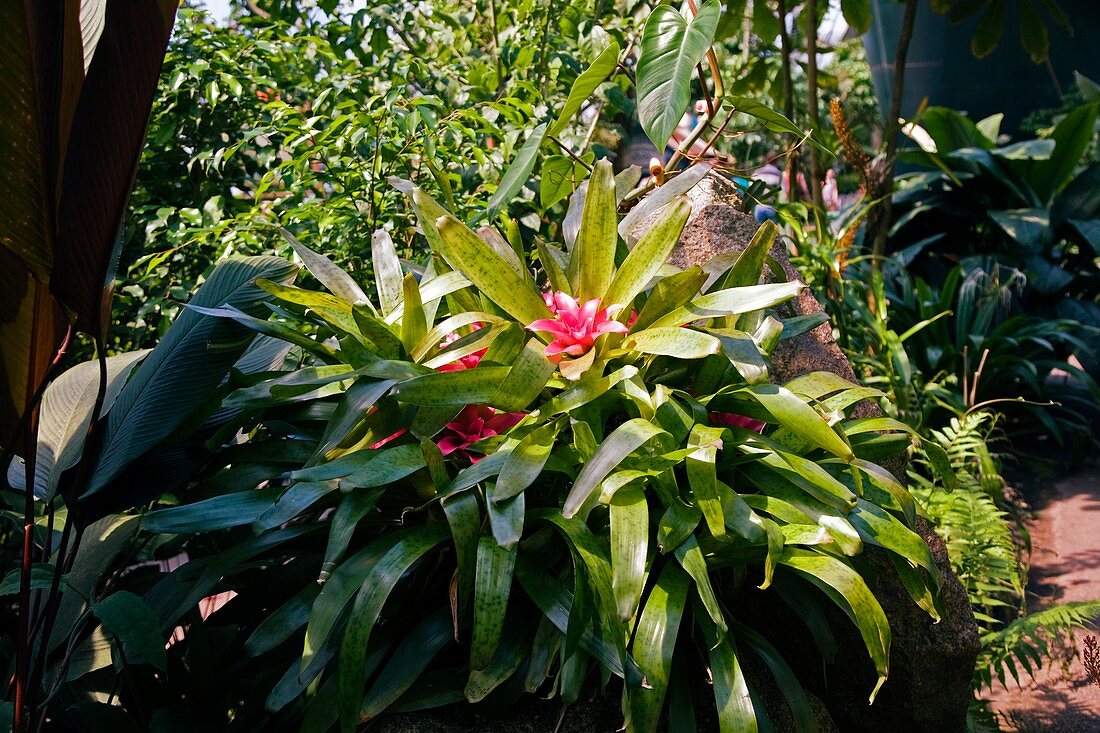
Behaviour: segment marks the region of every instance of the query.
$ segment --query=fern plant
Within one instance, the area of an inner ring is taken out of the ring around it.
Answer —
[[[978,693],[996,680],[1003,684],[1010,678],[1021,685],[1021,670],[1032,676],[1056,658],[1059,648],[1074,645],[1073,631],[1089,627],[1100,612],[1100,600],[1063,604],[1026,614],[1027,546],[1025,530],[1005,507],[1005,483],[999,463],[989,445],[997,439],[997,414],[983,410],[956,416],[943,429],[930,431],[932,440],[947,454],[954,476],[954,491],[945,491],[928,477],[936,473],[919,448],[911,475],[914,497],[920,502],[946,545],[951,564],[966,589],[979,627],[982,648],[975,670],[975,689]]]

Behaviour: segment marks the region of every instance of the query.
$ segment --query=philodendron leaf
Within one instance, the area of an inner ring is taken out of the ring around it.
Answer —
[[[501,179],[496,191],[488,204],[486,215],[489,220],[493,220],[498,212],[514,197],[529,179],[537,158],[537,154],[547,134],[547,125],[543,123],[535,128],[529,135],[523,146],[514,157]]]
[[[568,97],[560,113],[546,133],[550,136],[555,136],[564,130],[585,101],[589,99],[602,82],[613,72],[617,65],[620,49],[618,43],[613,41],[608,47],[604,49],[588,68],[577,77],[572,86]]]
[[[637,71],[638,120],[649,138],[659,151],[664,149],[691,100],[691,79],[696,66],[703,60],[713,41],[721,15],[721,4],[716,0],[708,0],[691,20],[686,19],[673,5],[660,5],[653,10],[646,23],[641,43],[641,50]]]
[[[527,325],[536,320],[553,317],[545,303],[533,286],[514,272],[503,258],[466,226],[450,215],[444,215],[435,223],[440,236],[440,255],[455,269],[463,273],[483,294],[522,324]]]
[[[760,121],[766,129],[773,132],[790,134],[806,140],[820,150],[831,156],[833,152],[814,139],[812,135],[813,131],[808,132],[804,131],[782,114],[764,104],[748,97],[732,95],[726,98],[725,105],[731,108],[731,111],[751,116]]]
[[[165,640],[160,633],[160,621],[150,607],[139,597],[127,591],[119,591],[92,606],[93,613],[98,617],[108,631],[138,654],[144,662],[152,665],[163,672],[167,672],[167,658],[164,644]]]

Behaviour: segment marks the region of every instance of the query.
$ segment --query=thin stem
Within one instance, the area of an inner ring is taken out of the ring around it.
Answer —
[[[820,128],[818,104],[819,100],[817,59],[818,39],[818,27],[817,0],[808,0],[806,7],[808,36],[807,41],[807,63],[808,115],[812,133],[818,133]],[[823,198],[820,184],[822,177],[818,152],[812,145],[809,149],[810,157],[810,167],[809,186],[814,205],[819,208],[823,208]]]
[[[905,65],[910,43],[913,34],[918,0],[907,0],[894,63],[893,84],[890,108],[885,130],[885,168],[877,194],[883,201],[876,222],[872,251],[874,258],[871,266],[877,270],[881,268],[881,260],[885,253],[886,241],[892,214],[892,199],[897,147],[897,140],[900,130],[900,119],[904,88]]]
[[[780,20],[781,60],[781,71],[784,105],[784,113],[787,118],[793,120],[794,110],[793,83],[792,81],[791,62],[792,49],[790,36],[787,24],[787,9],[786,0],[778,0],[778,12]],[[792,154],[787,157],[786,170],[788,185],[788,201],[796,201],[797,156]]]
[[[555,143],[562,151],[577,163],[584,167],[587,171],[591,172],[593,167],[576,155],[569,147],[565,145],[555,136],[548,136],[548,139]]]
[[[496,64],[498,89],[503,82],[504,77],[502,61],[499,46],[499,35],[495,0],[489,0],[488,5],[490,14],[490,18],[493,46],[493,51]]]

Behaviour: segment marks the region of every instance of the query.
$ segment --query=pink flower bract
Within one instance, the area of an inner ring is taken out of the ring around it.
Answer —
[[[502,413],[483,405],[468,405],[450,422],[445,425],[440,437],[436,442],[443,456],[459,453],[465,455],[473,461],[478,460],[466,451],[471,445],[483,439],[501,434],[514,426],[524,417],[523,413]]]
[[[449,372],[475,368],[487,351],[486,348],[459,358],[452,362],[439,366],[436,370],[440,372]],[[462,337],[456,332],[450,332],[439,344],[440,348],[444,348],[458,341]],[[470,328],[474,331],[480,330],[484,325],[479,322],[472,323]]]
[[[596,298],[587,301],[582,304],[567,294],[561,291],[543,295],[555,318],[537,320],[527,326],[527,330],[551,333],[555,338],[545,349],[546,357],[556,362],[564,356],[580,357],[590,350],[598,336],[608,333],[626,333],[628,329],[626,325],[613,319],[612,315],[620,309],[621,305],[613,305],[600,309],[600,299]]]
[[[708,417],[709,421],[714,424],[743,428],[758,433],[762,433],[766,426],[765,422],[753,419],[739,414],[726,412],[709,412]]]

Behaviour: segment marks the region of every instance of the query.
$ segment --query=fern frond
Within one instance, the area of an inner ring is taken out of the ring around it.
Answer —
[[[976,669],[976,680],[981,686],[990,687],[994,678],[1004,685],[1009,677],[1021,685],[1021,668],[1031,678],[1053,657],[1052,648],[1059,644],[1072,643],[1074,631],[1093,627],[1100,615],[1100,599],[1090,601],[1061,604],[1027,615],[1012,622],[1001,629],[983,634],[981,638],[982,646]]]

